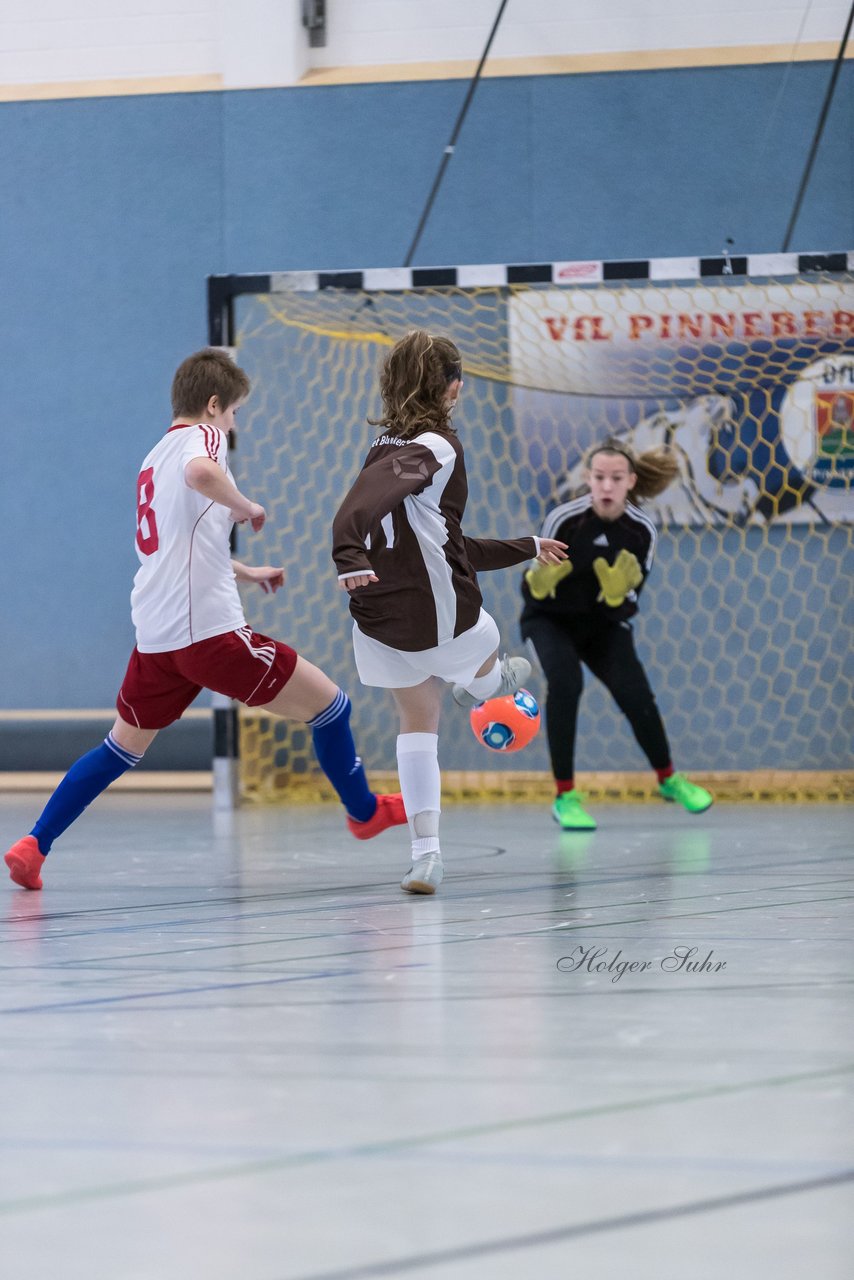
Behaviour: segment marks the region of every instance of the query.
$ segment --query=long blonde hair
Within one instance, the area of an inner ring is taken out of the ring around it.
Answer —
[[[396,343],[384,361],[380,376],[380,389],[384,410],[380,419],[368,419],[371,425],[381,427],[389,434],[406,439],[426,430],[452,431],[447,394],[450,384],[463,376],[460,351],[449,339],[432,335],[423,330],[412,330]]]
[[[645,499],[652,498],[663,492],[679,475],[679,466],[674,453],[663,445],[636,455],[623,441],[609,439],[589,449],[585,459],[585,465],[589,469],[595,456],[602,454],[625,457],[631,471],[636,477],[636,483],[629,496],[629,500],[637,506]]]

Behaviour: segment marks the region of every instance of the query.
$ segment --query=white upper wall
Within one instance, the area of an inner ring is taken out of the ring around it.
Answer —
[[[231,87],[294,84],[309,70],[477,61],[498,9],[498,0],[327,0],[327,46],[311,50],[301,22],[302,0],[26,0],[0,0],[0,88],[38,84],[139,79],[197,78]],[[520,0],[510,0],[490,55],[496,59],[551,59],[620,52],[755,46],[791,46],[800,43],[839,41],[844,27],[850,0],[730,0]]]
[[[603,52],[794,43],[806,11],[810,9],[801,39],[808,41],[841,39],[849,7],[848,0],[804,0],[509,0],[491,51],[495,58],[571,56]],[[311,51],[311,65],[319,67],[479,59],[499,7],[496,0],[327,0],[327,47]]]
[[[0,0],[0,84],[146,76],[194,75],[217,71],[220,55],[219,36],[210,23],[211,0],[27,0]]]

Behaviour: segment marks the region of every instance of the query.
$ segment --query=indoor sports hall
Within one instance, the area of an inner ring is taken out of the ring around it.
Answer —
[[[844,1280],[854,1260],[854,738],[852,632],[854,425],[854,50],[851,1],[639,1],[251,0],[236,10],[212,0],[34,1],[26,14],[0,16],[0,268],[6,416],[0,749],[0,975],[0,1272],[28,1280],[354,1280],[411,1275],[429,1280],[720,1280]],[[430,677],[444,692],[438,725],[417,722],[398,678],[366,674],[364,637],[398,617],[425,641],[386,647],[389,673],[469,636],[466,609],[480,599],[517,667]],[[186,640],[150,641],[144,575],[185,537],[169,583],[191,617]],[[227,633],[236,647],[183,714],[162,681]],[[353,547],[342,553],[341,515],[373,465],[389,482]],[[205,348],[223,370],[195,401],[180,391],[182,361]],[[280,692],[240,694],[236,673],[258,661]],[[384,594],[383,577],[415,547],[411,583]],[[394,360],[414,337],[419,359],[396,384]],[[225,573],[192,594],[200,554]],[[293,649],[322,674],[281,666]],[[411,438],[401,425],[413,397],[420,417]],[[179,479],[168,507],[163,457]]]

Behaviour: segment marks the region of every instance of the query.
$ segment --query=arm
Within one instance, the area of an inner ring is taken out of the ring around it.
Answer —
[[[530,536],[513,540],[463,538],[465,549],[471,565],[475,572],[505,568],[535,557],[542,564],[554,564],[566,559],[566,544],[552,539]]]
[[[265,593],[273,593],[283,586],[285,572],[283,568],[270,566],[249,566],[232,559],[232,565],[237,582],[256,583],[261,586]]]
[[[238,489],[227,473],[216,462],[209,458],[197,457],[191,459],[185,467],[184,476],[186,484],[203,496],[229,509],[233,519],[237,522],[249,521],[256,532],[265,524],[266,514],[263,507],[247,499]]]
[[[463,538],[465,550],[470,563],[475,572],[479,572],[506,568],[537,556],[540,551],[539,538],[529,536],[514,540]]]

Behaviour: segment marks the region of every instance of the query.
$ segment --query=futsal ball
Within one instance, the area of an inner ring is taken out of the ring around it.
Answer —
[[[470,711],[470,723],[476,738],[490,750],[509,753],[521,750],[536,736],[540,725],[540,713],[538,703],[531,693],[521,688],[514,694],[491,699],[476,706]]]

